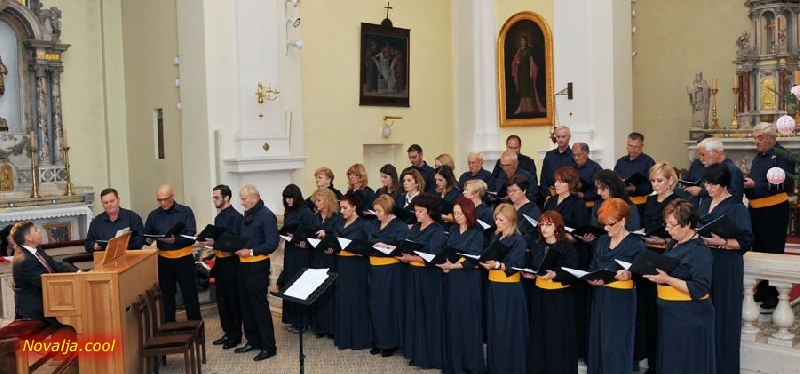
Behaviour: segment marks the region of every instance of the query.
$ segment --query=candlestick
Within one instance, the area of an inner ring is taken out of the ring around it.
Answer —
[[[719,123],[717,115],[716,100],[716,94],[718,93],[718,89],[717,88],[713,88],[710,90],[712,94],[712,120],[711,129],[719,129]],[[716,84],[716,78],[712,78],[712,82]]]
[[[738,89],[739,85],[739,82],[738,75],[735,74],[733,80],[733,87],[734,89]]]
[[[35,140],[34,131],[31,131],[30,134],[30,144],[31,148],[35,148],[36,145]]]
[[[34,145],[30,147],[31,163],[31,169],[32,189],[31,198],[40,198],[39,191],[39,178],[37,165],[36,162],[38,153]]]
[[[738,120],[738,91],[739,93],[738,85],[735,85],[732,90],[733,92],[733,118],[731,124],[731,129],[739,129]]]
[[[717,77],[712,77],[712,81],[711,88],[713,89],[717,89],[718,87],[718,82]]]
[[[68,153],[70,149],[69,145],[62,147],[64,154],[64,158],[66,177],[66,191],[65,196],[72,196],[73,194],[71,180],[70,166]],[[65,138],[65,145],[66,143],[66,132],[64,132]]]
[[[794,84],[796,85],[800,85],[800,71],[795,71],[793,72],[793,76]]]
[[[62,128],[63,140],[63,147],[69,147],[67,135],[67,130]]]

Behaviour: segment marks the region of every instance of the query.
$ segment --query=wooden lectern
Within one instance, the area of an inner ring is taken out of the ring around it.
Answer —
[[[142,372],[139,356],[139,339],[136,327],[137,320],[130,307],[137,297],[157,281],[157,250],[126,251],[131,232],[119,237],[110,240],[105,252],[94,252],[95,268],[88,272],[43,274],[42,285],[45,316],[55,317],[63,324],[73,326],[77,333],[79,350],[87,343],[113,343],[113,352],[91,352],[79,351],[79,365],[80,373],[138,373]]]

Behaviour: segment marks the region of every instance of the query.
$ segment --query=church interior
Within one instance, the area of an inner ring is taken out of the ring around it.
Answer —
[[[555,125],[570,126],[573,142],[587,142],[592,159],[608,169],[626,152],[626,136],[633,131],[644,135],[644,151],[655,159],[685,170],[695,157],[695,140],[707,134],[722,139],[730,158],[745,171],[755,151],[750,132],[755,124],[788,115],[800,120],[800,111],[782,99],[800,79],[800,3],[796,0],[699,1],[595,0],[433,0],[379,1],[248,0],[226,1],[163,0],[0,0],[0,161],[0,224],[33,219],[47,230],[45,242],[74,242],[84,238],[91,217],[103,212],[98,193],[109,186],[118,190],[122,206],[144,215],[157,206],[154,195],[159,185],[172,185],[177,202],[192,207],[200,228],[218,213],[210,200],[212,187],[223,182],[236,190],[246,184],[256,184],[267,207],[282,215],[281,192],[288,183],[296,183],[305,195],[314,191],[314,170],[325,165],[335,171],[334,187],[346,190],[346,169],[355,162],[366,165],[372,188],[380,187],[379,168],[385,164],[408,166],[407,147],[419,143],[429,164],[441,153],[453,155],[457,175],[465,171],[469,151],[483,152],[487,170],[505,149],[505,139],[514,133],[522,139],[522,151],[540,165],[545,152],[555,147],[550,135]],[[531,12],[544,22],[546,57],[542,68],[547,116],[535,121],[506,121],[505,59],[500,32],[510,19],[521,12]],[[363,24],[379,24],[387,18],[395,28],[409,30],[404,92],[365,102]],[[742,372],[779,372],[784,363],[800,359],[797,327],[792,313],[768,328],[793,330],[791,338],[778,339],[753,330],[762,322],[757,314],[744,322]],[[746,269],[745,284],[800,268],[800,263],[763,260]],[[690,88],[698,73],[711,84],[712,96],[705,106],[707,121],[695,122]],[[778,140],[790,149],[800,151],[800,140],[794,134]],[[796,273],[779,279],[789,285],[800,283]],[[793,214],[793,234],[799,236],[800,219]]]

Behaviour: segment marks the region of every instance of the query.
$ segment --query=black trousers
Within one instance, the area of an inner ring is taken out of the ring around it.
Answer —
[[[236,341],[241,340],[242,334],[242,321],[239,296],[238,283],[238,273],[239,261],[238,256],[230,256],[232,257],[217,258],[213,269],[215,281],[217,304],[222,330],[231,340]]]
[[[176,288],[175,285],[177,281],[180,288],[186,310],[187,320],[201,320],[198,295],[195,283],[195,261],[193,255],[190,254],[179,258],[172,259],[161,256],[158,257],[158,283],[163,295],[164,308],[165,314],[164,318],[166,322],[170,322],[175,321],[176,304],[175,299]]]
[[[749,208],[754,239],[753,250],[757,252],[779,254],[783,254],[785,246],[787,234],[787,230],[790,217],[790,205],[788,201],[778,204],[778,205],[760,208]]]
[[[757,252],[779,254],[783,254],[785,248],[787,233],[791,210],[789,202],[786,201],[777,205],[760,208],[749,208],[754,239],[753,250]],[[768,280],[761,280],[757,286],[756,292],[760,293],[764,292],[768,295],[767,299],[777,299],[778,293],[775,287],[769,286]]]
[[[244,333],[248,344],[263,350],[276,349],[276,345],[273,322],[267,299],[267,294],[269,282],[270,259],[254,262],[240,262],[238,272],[238,283],[242,318],[244,326]]]

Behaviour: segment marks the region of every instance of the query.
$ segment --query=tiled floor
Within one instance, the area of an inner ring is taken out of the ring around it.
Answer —
[[[222,336],[216,308],[212,307],[203,309],[203,317],[206,323],[207,339],[207,363],[201,367],[204,374],[265,373],[299,373],[299,342],[298,335],[287,332],[279,317],[273,317],[275,327],[278,352],[277,356],[257,363],[252,360],[258,352],[236,354],[231,350],[223,350],[218,346],[212,346],[211,341]],[[340,350],[335,347],[332,340],[327,338],[317,339],[312,332],[304,334],[305,372],[310,374],[315,373],[438,373],[438,370],[424,370],[414,367],[408,366],[408,360],[402,357],[402,352],[398,351],[393,357],[383,358],[379,355],[370,355],[368,350]],[[183,357],[179,355],[168,358],[166,367],[161,367],[159,371],[166,374],[184,374]]]

